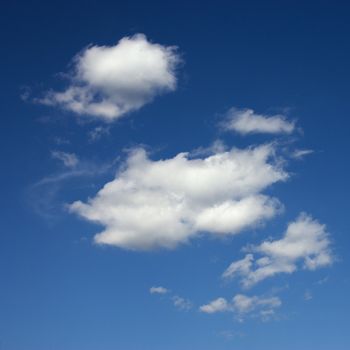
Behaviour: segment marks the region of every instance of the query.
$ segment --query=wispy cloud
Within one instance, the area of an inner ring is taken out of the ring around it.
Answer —
[[[81,186],[85,182],[80,181],[78,185],[74,180],[79,179],[83,180],[84,179],[92,178],[96,179],[100,176],[105,174],[115,169],[115,164],[114,160],[109,163],[96,163],[85,160],[80,160],[74,167],[70,166],[44,177],[28,187],[26,194],[28,204],[33,208],[35,212],[51,221],[56,218],[59,213],[66,207],[66,201],[61,197],[63,189],[67,186],[74,187]],[[91,182],[90,184],[84,184],[87,186],[91,186]]]
[[[245,337],[246,335],[245,333],[241,331],[231,330],[225,330],[218,332],[218,334],[221,338],[222,337],[227,340],[232,340],[232,339]]]
[[[95,142],[102,138],[104,136],[109,135],[110,131],[110,127],[108,126],[98,126],[96,127],[88,133],[89,141],[91,142]]]
[[[314,151],[309,149],[299,149],[292,152],[291,157],[295,159],[302,159],[306,156],[311,154],[315,152]]]
[[[306,290],[304,293],[303,297],[305,301],[311,301],[309,300],[313,299],[313,296],[310,290]]]
[[[78,164],[79,160],[75,153],[70,153],[54,150],[56,151],[52,151],[51,154],[52,158],[60,160],[64,165],[65,166],[69,168],[74,168]]]
[[[193,306],[191,301],[182,297],[176,295],[176,296],[173,297],[172,300],[175,307],[181,310],[186,311],[190,310]]]

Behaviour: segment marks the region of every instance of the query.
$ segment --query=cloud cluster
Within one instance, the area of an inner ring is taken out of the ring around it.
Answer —
[[[263,193],[270,185],[287,179],[288,175],[275,155],[276,145],[268,144],[242,149],[227,149],[222,142],[216,141],[211,147],[198,149],[191,153],[180,153],[170,159],[152,160],[143,148],[133,149],[113,180],[105,184],[94,197],[85,202],[77,201],[68,206],[70,211],[104,228],[94,237],[95,243],[135,250],[146,250],[158,248],[173,248],[205,233],[220,237],[237,234],[243,230],[256,226],[275,216],[281,209],[280,201]],[[67,87],[60,91],[49,90],[38,102],[46,105],[57,106],[79,115],[89,116],[108,122],[112,122],[152,101],[157,95],[175,90],[177,83],[176,72],[180,59],[175,47],[152,43],[142,33],[122,38],[117,44],[110,46],[89,46],[74,58]],[[291,273],[301,268],[312,270],[331,264],[334,260],[330,247],[330,241],[325,226],[306,214],[301,214],[295,221],[290,223],[281,239],[264,241],[259,245],[249,247],[243,259],[232,262],[222,275],[224,279],[239,278],[242,286],[248,288],[265,279],[283,273]],[[272,115],[257,114],[251,109],[231,108],[221,126],[225,129],[244,135],[263,133],[272,135],[293,133],[296,128],[295,123],[282,114]],[[278,297],[252,296],[237,294],[230,300],[220,297],[199,308],[202,313],[233,312],[240,321],[249,315],[268,320],[282,304]],[[56,191],[53,185],[78,176],[90,176],[106,171],[101,168],[87,166],[72,153],[53,151],[52,157],[61,161],[67,169],[59,174],[42,179],[35,187],[46,191],[50,187],[52,199]],[[194,307],[192,302],[161,286],[152,286],[148,292],[168,300],[179,310],[188,310]],[[97,125],[89,134],[89,141],[93,142],[110,133],[111,124]],[[288,156],[295,159],[302,159],[314,151],[307,149],[297,149]],[[312,299],[312,294],[307,291],[304,296],[305,300]],[[22,98],[27,100],[29,91],[24,91]],[[57,144],[68,143],[63,139],[56,139]],[[43,207],[49,207],[47,200]]]
[[[257,114],[251,109],[243,109],[231,108],[223,125],[223,129],[234,131],[244,135],[249,134],[263,133],[272,134],[289,134],[293,132],[295,128],[294,122],[289,122],[284,115],[276,115],[270,116]]]
[[[70,77],[70,85],[63,91],[50,91],[39,102],[48,105],[55,105],[80,115],[89,115],[109,122],[117,119],[127,113],[138,109],[153,99],[157,94],[176,89],[176,80],[175,71],[179,61],[175,47],[164,46],[150,42],[143,34],[138,34],[131,37],[124,37],[115,46],[90,46],[74,58],[74,69]]]
[[[274,314],[274,309],[280,307],[282,303],[280,299],[274,296],[272,297],[247,296],[242,294],[238,294],[233,297],[231,301],[227,301],[226,299],[221,297],[214,300],[207,304],[201,306],[199,309],[202,312],[210,314],[221,312],[232,312],[237,315],[238,319],[242,320],[249,314],[256,312],[264,319],[266,319]]]
[[[233,234],[271,218],[279,211],[280,205],[278,201],[260,193],[267,187],[288,177],[274,157],[274,147],[270,145],[262,145],[254,148],[238,149],[216,153],[205,158],[190,159],[188,153],[181,153],[170,159],[154,161],[149,158],[144,149],[134,149],[114,180],[106,184],[97,194],[86,203],[77,201],[70,205],[70,210],[89,220],[105,226],[104,230],[95,236],[95,242],[131,249],[151,249],[159,247],[172,248],[205,231],[218,236]]]
[[[242,286],[248,288],[265,279],[281,273],[292,273],[301,267],[308,270],[314,270],[321,267],[329,265],[334,261],[330,246],[330,241],[325,226],[306,214],[302,213],[294,222],[290,222],[283,237],[278,240],[271,240],[265,241],[257,246],[250,247],[251,253],[247,254],[243,259],[232,263],[223,274],[223,278],[229,279],[239,276]],[[261,255],[257,260],[252,253],[257,253]]]

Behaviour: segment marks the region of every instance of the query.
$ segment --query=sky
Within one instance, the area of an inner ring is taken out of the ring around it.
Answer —
[[[168,4],[156,1],[126,3],[103,1],[14,1],[1,4],[0,19],[1,56],[0,153],[1,158],[0,277],[0,350],[231,350],[330,349],[345,350],[349,348],[350,280],[348,205],[349,185],[349,118],[350,6],[342,1],[220,1],[213,2],[183,1]]]

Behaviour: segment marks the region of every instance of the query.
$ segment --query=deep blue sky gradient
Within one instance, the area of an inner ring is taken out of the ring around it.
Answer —
[[[269,350],[350,349],[349,318],[350,309],[349,248],[349,118],[350,6],[344,1],[217,1],[206,4],[192,1],[167,4],[163,2],[73,1],[14,1],[2,3],[0,11],[1,64],[0,145],[1,166],[0,287],[0,350],[229,350]],[[289,163],[288,169],[293,175],[288,183],[275,186],[270,191],[285,204],[285,212],[260,230],[245,233],[225,242],[204,238],[175,250],[143,253],[92,245],[92,238],[98,227],[78,219],[64,210],[64,204],[93,195],[106,181],[111,180],[118,163],[125,155],[123,149],[143,143],[153,150],[152,158],[170,157],[179,152],[207,146],[220,137],[230,146],[245,146],[270,141],[270,136],[244,137],[219,132],[215,124],[231,106],[252,108],[262,113],[286,110],[302,129],[295,137],[296,147],[312,149],[316,152],[302,161]],[[34,98],[44,90],[61,87],[64,81],[56,74],[67,70],[72,57],[89,44],[114,45],[121,37],[143,32],[150,40],[165,45],[177,45],[183,58],[177,91],[157,98],[150,104],[113,125],[110,134],[94,144],[88,141],[87,134],[98,122],[79,124],[70,114],[22,100],[20,96],[27,90]],[[260,294],[270,288],[279,288],[283,303],[278,320],[264,323],[256,319],[237,324],[231,314],[205,315],[196,311],[178,312],[168,300],[149,295],[149,286],[161,284],[200,305],[220,295],[230,298],[240,290],[236,284],[223,285],[218,276],[232,260],[241,257],[240,249],[247,241],[258,244],[265,235],[279,236],[300,211],[306,211],[328,226],[338,260],[332,267],[311,273],[303,271],[269,280],[254,288],[253,294]],[[109,171],[48,186],[35,186],[42,178],[63,172],[62,168],[50,155],[51,150],[58,148],[75,154],[96,168],[114,162]],[[58,137],[68,139],[70,144],[57,146],[53,140]],[[219,334],[230,330],[238,335],[229,340]],[[307,302],[302,298],[306,290],[312,291],[313,299]],[[328,277],[324,285],[316,282]]]

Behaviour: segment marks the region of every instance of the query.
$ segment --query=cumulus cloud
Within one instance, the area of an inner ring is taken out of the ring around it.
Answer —
[[[331,264],[334,259],[331,252],[330,243],[326,227],[310,216],[302,212],[297,219],[289,224],[286,231],[281,239],[265,241],[257,246],[250,247],[251,253],[246,255],[243,259],[232,263],[223,274],[223,278],[228,279],[239,277],[243,287],[250,287],[259,282],[265,279],[281,273],[292,273],[301,267],[308,270],[314,270]],[[256,259],[252,253],[258,253],[260,257]]]
[[[289,134],[293,132],[295,128],[294,122],[289,122],[285,116],[280,114],[271,116],[263,115],[255,113],[253,109],[242,109],[232,108],[228,113],[227,117],[223,125],[224,129],[234,131],[244,135],[249,134],[263,133],[274,134]]]
[[[262,319],[266,319],[274,314],[274,309],[280,307],[282,303],[280,298],[274,296],[272,297],[249,296],[241,294],[238,294],[233,297],[231,301],[227,301],[226,299],[221,297],[212,301],[205,305],[200,306],[199,311],[210,314],[221,312],[234,312],[240,321],[249,314],[256,312],[258,312]]]
[[[274,157],[274,147],[270,145],[263,145],[254,148],[236,149],[213,154],[205,158],[189,158],[189,154],[181,153],[170,159],[154,161],[149,158],[144,149],[136,149],[131,152],[125,164],[118,173],[115,179],[105,185],[94,198],[90,198],[87,202],[77,201],[70,205],[70,210],[88,220],[102,225],[106,228],[95,236],[95,243],[112,245],[124,248],[145,250],[160,247],[173,248],[204,232],[219,236],[236,234],[245,229],[258,224],[274,216],[281,209],[278,201],[260,193],[267,187],[279,181],[285,180],[288,176]]]
[[[99,118],[108,122],[114,121],[129,112],[137,110],[151,101],[157,95],[167,91],[173,91],[176,87],[176,78],[175,71],[180,59],[176,52],[176,48],[172,46],[164,46],[150,42],[144,34],[138,34],[131,37],[124,37],[115,46],[89,46],[74,58],[73,63],[74,68],[70,75],[70,84],[64,91],[49,91],[44,97],[37,101],[44,104],[57,106],[80,115],[87,115]]]
[[[149,290],[151,294],[166,294],[170,291],[166,288],[161,286],[154,286],[149,289],[151,290]]]
[[[69,153],[61,151],[52,151],[51,154],[52,158],[60,160],[65,166],[69,168],[73,168],[77,165],[79,161],[77,156],[73,153]]]

